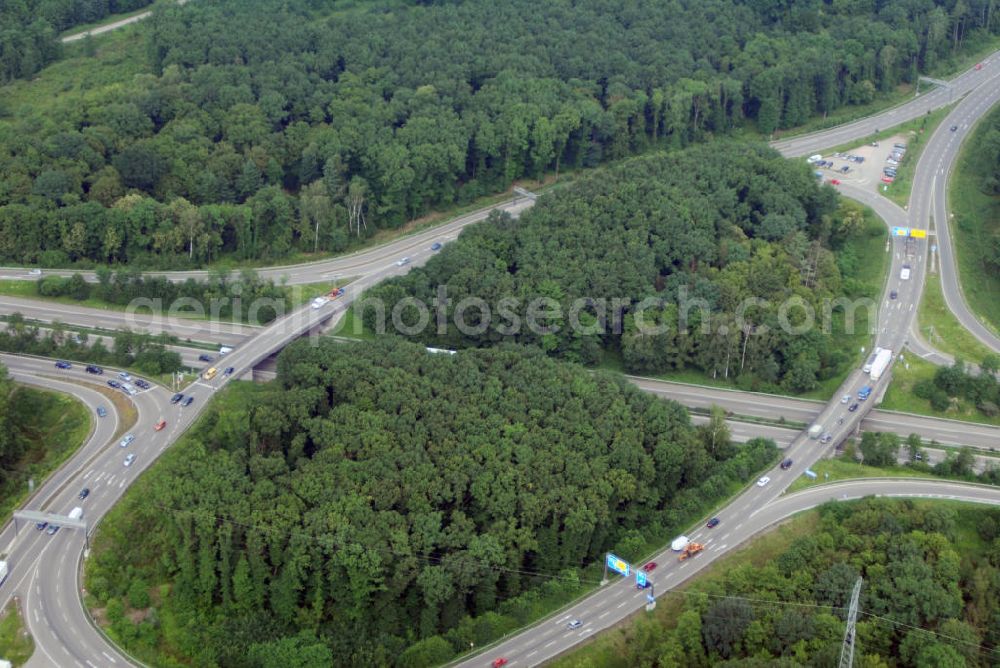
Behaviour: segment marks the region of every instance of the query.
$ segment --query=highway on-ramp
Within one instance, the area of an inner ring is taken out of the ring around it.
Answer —
[[[133,398],[138,412],[135,442],[124,449],[112,442],[97,446],[96,453],[84,463],[73,459],[62,474],[45,483],[47,508],[62,514],[77,503],[79,488],[91,485],[92,495],[83,501],[87,521],[94,522],[107,512],[139,474],[194,421],[213,393],[232,379],[248,375],[256,365],[294,339],[340,318],[349,302],[375,283],[427,261],[431,242],[448,242],[465,226],[485,219],[489,212],[475,212],[435,228],[413,234],[389,244],[339,258],[309,264],[263,270],[260,274],[298,284],[361,276],[343,297],[317,309],[305,306],[259,330],[225,359],[235,372],[197,381],[186,392],[197,399],[189,409],[170,404],[168,391],[158,386]],[[38,648],[32,660],[36,665],[83,666],[126,665],[129,661],[90,624],[79,600],[77,573],[83,542],[80,532],[64,529],[48,540],[29,526],[9,543],[10,576],[0,589],[1,603],[18,591]],[[860,403],[862,409],[849,413],[836,398],[820,410],[815,419],[832,438],[824,445],[799,433],[786,449],[793,463],[790,469],[768,471],[769,483],[747,489],[720,513],[724,524],[711,536],[708,552],[656,577],[661,592],[773,523],[781,512],[791,513],[801,509],[778,497],[788,484],[841,440],[854,433],[892,374],[888,373],[877,382],[872,400]],[[563,622],[551,619],[509,639],[496,650],[530,666],[563,651],[587,635],[640,608],[644,601],[626,582],[609,586],[566,611],[588,619],[581,633],[546,629]],[[913,267],[912,279],[899,286],[899,299],[893,304],[879,303],[876,344],[899,351],[910,328],[926,268],[926,249],[904,239],[892,239],[892,278],[906,262]],[[997,503],[999,491],[935,481],[866,481],[842,490],[849,496],[894,490],[899,494],[935,495],[950,494]],[[885,126],[899,122],[901,110],[919,115],[924,104],[947,104],[939,93],[932,93],[883,117]],[[994,80],[991,71],[973,70],[953,79],[954,94]],[[836,135],[829,131],[824,135],[791,139],[782,150],[788,155],[810,151],[811,142],[829,142]],[[10,367],[43,377],[57,375],[46,362],[11,360]],[[870,379],[856,369],[836,393],[854,396]],[[853,138],[871,133],[863,123],[841,131]],[[531,198],[500,205],[516,213],[532,204]],[[204,272],[170,272],[171,281],[205,276]],[[824,486],[809,491],[814,499],[827,499],[833,488]],[[83,382],[94,382],[76,368],[66,374]],[[166,430],[153,431],[153,423],[161,417],[167,421]],[[536,634],[544,626],[551,639],[535,642]],[[124,466],[125,452],[138,455],[132,466]],[[32,280],[23,269],[13,269],[14,277]],[[410,264],[399,264],[402,255],[412,258]]]

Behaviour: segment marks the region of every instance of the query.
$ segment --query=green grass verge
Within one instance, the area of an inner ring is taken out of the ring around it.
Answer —
[[[12,398],[8,417],[16,424],[23,425],[15,437],[24,441],[24,453],[11,470],[6,471],[0,486],[0,517],[5,523],[12,513],[28,496],[28,479],[34,479],[36,487],[74,453],[79,448],[90,433],[91,419],[90,411],[82,404],[68,395],[17,385]]]
[[[933,477],[926,473],[916,471],[905,466],[881,467],[868,466],[839,458],[820,460],[810,469],[817,473],[817,478],[813,480],[801,475],[787,488],[786,493],[790,494],[803,489],[842,480],[879,477],[924,478]]]
[[[1000,331],[1000,275],[983,262],[982,253],[991,248],[992,237],[1000,231],[1000,196],[986,194],[980,188],[983,175],[992,173],[998,167],[988,164],[986,155],[978,149],[984,145],[992,129],[1000,126],[1000,108],[992,111],[976,128],[968,140],[964,142],[957,165],[949,184],[949,203],[954,217],[950,225],[962,292],[971,310],[996,333]],[[943,221],[934,222],[939,226]]]
[[[928,275],[917,317],[917,326],[921,336],[926,342],[938,350],[969,362],[979,364],[991,351],[959,323],[944,301],[939,274]]]
[[[989,418],[979,412],[973,404],[964,398],[953,400],[951,407],[945,411],[935,411],[930,405],[929,401],[916,396],[912,388],[919,382],[933,379],[937,367],[915,356],[905,356],[905,362],[894,364],[892,380],[880,408],[917,414],[983,424],[1000,425],[1000,417]]]
[[[34,643],[14,602],[12,600],[7,606],[0,617],[0,656],[11,662],[13,666],[22,666],[29,660],[34,650]]]

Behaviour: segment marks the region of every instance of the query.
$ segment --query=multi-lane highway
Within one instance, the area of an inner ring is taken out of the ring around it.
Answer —
[[[703,409],[719,406],[736,415],[778,421],[782,419],[796,423],[813,424],[829,404],[818,401],[686,384],[629,376],[629,380],[643,390],[692,408]],[[1000,456],[1000,428],[989,425],[942,419],[875,409],[869,412],[860,422],[861,431],[891,432],[905,436],[915,432],[925,441],[936,441],[945,445],[966,445],[985,450],[996,450]],[[841,412],[835,416],[837,420],[847,415],[848,404],[840,404]]]
[[[340,299],[315,310],[307,305],[245,338],[224,363],[237,371],[230,377],[221,373],[211,380],[198,380],[187,392],[197,399],[189,409],[169,404],[169,393],[156,387],[133,398],[138,411],[135,442],[123,449],[98,432],[70,462],[46,483],[35,499],[40,508],[63,513],[79,502],[89,523],[97,520],[117,501],[137,475],[191,424],[215,391],[232,378],[247,375],[260,362],[292,340],[342,316],[347,305],[365,289],[386,278],[424,263],[431,254],[430,243],[449,241],[466,225],[485,219],[488,212],[478,212],[385,245],[348,256],[304,265],[268,269],[260,273],[295,284],[360,276]],[[19,591],[30,628],[38,648],[32,661],[37,665],[78,666],[125,665],[129,662],[90,625],[79,600],[77,574],[82,545],[80,532],[64,529],[52,537],[28,527],[9,540],[7,552],[12,574],[0,589],[0,604]],[[941,494],[953,489],[964,498],[996,504],[1000,492],[939,482],[885,481],[857,483],[843,488],[823,487],[810,491],[811,497],[795,495],[777,500],[786,486],[834,445],[856,430],[890,377],[888,373],[876,384],[874,395],[855,412],[847,412],[837,398],[842,394],[854,396],[870,379],[859,371],[853,372],[827,406],[819,406],[815,421],[830,433],[832,442],[824,446],[800,433],[786,447],[793,467],[770,471],[768,485],[750,487],[721,512],[724,524],[710,538],[709,551],[687,565],[665,570],[656,578],[660,593],[787,514],[803,508],[788,499],[825,499],[843,489],[847,495],[898,490],[898,494]],[[536,635],[558,621],[550,619],[494,648],[515,662],[534,665],[561,652],[588,635],[639,609],[643,602],[628,585],[621,583],[604,588],[565,613],[587,620],[585,633],[558,633],[541,643]],[[912,323],[926,267],[926,249],[917,242],[893,239],[889,286],[898,291],[898,300],[883,300],[879,308],[876,344],[900,351]],[[875,119],[778,144],[786,155],[812,152],[813,147],[854,139],[921,113],[929,106],[948,103],[940,89]],[[997,73],[987,69],[967,72],[953,80],[954,97],[985,83],[995,88]],[[27,373],[41,379],[58,376],[48,363],[20,359],[7,361],[15,373]],[[944,163],[920,160],[917,177],[945,167]],[[529,198],[503,205],[514,214],[533,203]],[[65,373],[83,383],[95,382],[77,369]],[[204,276],[203,272],[170,273],[173,280]],[[81,503],[75,498],[83,486],[91,487],[91,495]],[[911,265],[911,277],[907,282],[899,278],[903,264]],[[167,429],[153,432],[153,423],[161,417],[167,420]],[[138,456],[132,466],[124,466],[125,452],[134,452]],[[8,272],[18,278],[31,278],[20,268]],[[95,401],[83,388],[77,394],[86,401]],[[403,255],[411,258],[409,265],[396,264]],[[944,149],[937,158],[943,161],[950,153]],[[914,220],[915,205],[904,220]],[[915,201],[925,196],[915,188]],[[927,148],[938,145],[936,135]],[[149,327],[171,324],[150,322]],[[983,106],[969,108],[980,114]]]
[[[717,556],[747,540],[774,522],[775,500],[791,482],[813,464],[831,447],[855,431],[891,380],[891,369],[875,382],[858,369],[850,375],[813,421],[832,439],[826,447],[801,432],[786,449],[793,463],[787,470],[775,468],[765,474],[766,484],[751,486],[718,513],[724,523],[739,518],[731,532],[716,532],[720,537],[702,555],[652,579],[661,587],[657,594],[683,581]],[[510,664],[535,665],[560,654],[598,630],[608,627],[644,606],[646,592],[639,592],[625,580],[600,591],[562,611],[562,619],[551,618],[490,648],[492,654],[506,658]],[[891,265],[878,312],[874,344],[898,354],[907,342],[925,281],[928,249],[924,240],[890,237]],[[934,157],[918,161],[909,213],[885,203],[877,194],[844,187],[843,191],[874,207],[890,226],[899,222],[901,227],[920,227],[922,211],[928,210],[932,190],[923,190],[918,184],[926,183],[935,170],[943,182],[954,159],[954,150],[930,153]],[[906,119],[898,108],[881,119],[863,121],[816,136],[799,138],[777,145],[785,155],[804,155],[833,144],[857,139],[874,132],[878,122],[890,126]],[[955,95],[963,85],[966,92],[979,85],[996,90],[1000,75],[985,68],[968,72],[953,80]],[[866,488],[862,482],[852,489],[870,489],[872,493],[884,493],[891,485],[887,480]],[[951,127],[943,124],[932,138],[925,152],[945,141],[939,137]],[[860,407],[854,412],[846,412],[838,399],[844,394]],[[580,629],[566,629],[565,620],[591,616]],[[483,664],[483,657],[477,655],[460,663],[463,667]],[[859,402],[861,386],[873,387],[870,400]],[[946,485],[930,481],[927,488],[937,495]],[[985,493],[995,502],[1000,498],[1000,491],[991,490]],[[982,115],[988,107],[982,104],[971,107]],[[909,107],[910,118],[919,115],[918,107]],[[826,486],[818,488],[819,495],[829,495]],[[895,300],[888,294],[897,292]]]
[[[947,190],[948,178],[959,156],[962,141],[967,137],[977,120],[985,115],[1000,99],[1000,67],[995,67],[988,84],[971,91],[949,114],[927,144],[918,162],[914,179],[910,210],[911,226],[934,229],[943,295],[948,307],[964,328],[993,351],[1000,353],[1000,337],[972,313],[963,296],[958,275],[957,263],[950,233],[950,215],[947,205]],[[956,131],[949,130],[956,125]]]
[[[8,316],[17,313],[34,322],[47,324],[62,323],[95,330],[113,331],[123,329],[155,335],[165,333],[181,340],[203,341],[232,346],[238,345],[258,332],[260,328],[244,324],[219,320],[208,320],[153,312],[146,308],[138,308],[133,312],[100,309],[14,297],[0,296],[0,315]]]
[[[741,518],[737,521],[724,520],[714,529],[701,528],[689,534],[689,538],[706,546],[705,552],[679,563],[675,552],[665,551],[652,557],[659,565],[649,578],[654,581],[657,598],[703,570],[733,549],[782,520],[831,500],[849,500],[872,496],[943,499],[1000,506],[1000,489],[926,480],[872,479],[828,484],[779,498],[780,490],[794,477],[788,476],[781,482],[773,480],[769,491],[754,498],[739,498],[729,507],[739,512],[730,516]],[[613,582],[575,604],[536,624],[508,640],[455,665],[471,668],[487,667],[494,657],[508,658],[507,667],[537,665],[570,649],[601,631],[610,628],[645,606],[647,591],[637,590],[632,577],[624,578],[612,574]],[[573,629],[568,628],[569,620],[579,620],[583,625]]]
[[[996,86],[998,73],[995,64],[1000,62],[1000,50],[984,58],[981,69],[971,68],[947,81],[947,85],[935,87],[904,103],[877,114],[821,131],[799,136],[773,141],[772,146],[788,157],[803,156],[868,137],[926,114],[931,111],[947,106],[973,90],[991,85]]]
[[[404,257],[415,257],[426,252],[428,247],[436,242],[445,243],[455,238],[465,226],[485,221],[493,211],[500,210],[516,215],[533,205],[534,200],[526,197],[519,197],[453,219],[443,224],[413,233],[391,242],[343,256],[302,264],[264,268],[257,270],[258,276],[295,285],[339,280],[359,276],[370,275],[391,266]],[[148,276],[162,276],[174,282],[181,282],[191,278],[201,281],[209,278],[210,272],[202,270],[195,271],[147,272]],[[38,276],[29,274],[28,270],[18,267],[0,267],[0,279],[38,280]],[[91,282],[97,281],[95,272],[80,272],[46,269],[43,274],[67,276],[78,273]]]

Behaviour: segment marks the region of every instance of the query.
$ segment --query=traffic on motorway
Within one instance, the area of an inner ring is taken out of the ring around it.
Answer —
[[[11,526],[4,528],[6,578],[0,585],[0,605],[20,593],[27,621],[39,652],[55,665],[126,665],[134,663],[91,625],[80,602],[77,564],[86,543],[81,531],[59,529],[60,517],[86,521],[91,528],[124,494],[129,484],[193,423],[214,391],[248,372],[292,340],[339,320],[352,300],[367,287],[422,264],[462,227],[483,220],[489,212],[476,212],[435,229],[362,253],[312,264],[271,270],[276,275],[292,276],[292,282],[315,282],[320,274],[333,272],[362,276],[347,290],[304,306],[289,315],[238,339],[224,366],[213,359],[193,384],[176,394],[141,378],[62,360],[54,362],[8,357],[4,359],[14,376],[75,394],[100,417],[88,443],[39,489],[25,508],[55,516],[38,530],[15,532]],[[639,568],[651,586],[639,588],[628,579],[613,582],[556,617],[514,636],[490,650],[495,656],[485,663],[481,656],[468,658],[467,665],[537,664],[567,650],[583,639],[647,605],[722,554],[750,538],[796,506],[780,496],[790,483],[856,431],[890,381],[893,364],[905,362],[904,351],[926,273],[927,241],[900,237],[892,239],[892,267],[885,297],[881,302],[870,363],[853,371],[808,428],[791,442],[783,459],[703,525]],[[909,216],[910,227],[922,225],[932,206],[943,206],[943,181],[926,176],[950,165],[958,145],[932,154],[938,135],[960,137],[943,124],[919,162],[914,182],[935,184],[925,191],[915,189]],[[841,135],[859,138],[870,134],[874,123],[888,125],[944,101],[931,92],[914,103],[850,126],[790,140],[779,145],[785,155],[808,154]],[[955,87],[981,95],[980,106],[999,96],[995,73],[987,69],[963,73],[952,82]],[[136,421],[120,439],[114,437],[123,418],[96,386],[115,391],[136,407]],[[879,491],[906,484],[882,482],[852,489],[851,493]],[[504,203],[501,208],[516,213],[531,205],[532,199]],[[826,490],[812,494],[811,501],[831,493]],[[180,280],[198,272],[169,275]],[[925,487],[913,486],[920,495],[930,493]]]

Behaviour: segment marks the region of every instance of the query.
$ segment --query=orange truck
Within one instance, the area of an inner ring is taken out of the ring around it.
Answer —
[[[683,561],[692,556],[704,550],[704,545],[699,543],[691,542],[684,549],[681,553],[678,558],[679,561]]]

